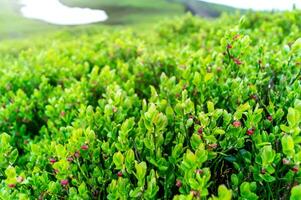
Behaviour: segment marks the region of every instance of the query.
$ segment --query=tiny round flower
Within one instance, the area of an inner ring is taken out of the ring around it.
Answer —
[[[66,179],[62,180],[60,182],[62,186],[64,186],[68,185],[69,181]]]
[[[120,170],[117,174],[118,177],[122,177],[123,175],[123,174]]]
[[[197,169],[196,172],[196,174],[201,175],[199,174],[203,174],[203,170],[201,169]]]
[[[198,130],[198,134],[201,135],[203,132],[203,128],[199,128]]]
[[[234,64],[241,65],[242,63],[239,59],[235,58],[232,60],[236,63]]]
[[[234,47],[230,44],[227,44],[227,49],[232,49]]]
[[[299,167],[298,166],[294,166],[292,169],[293,172],[297,173],[299,171]]]
[[[77,158],[81,157],[80,156],[80,155],[79,151],[78,151],[74,153],[74,156]]]
[[[254,128],[250,128],[252,129],[249,129],[246,131],[247,135],[251,136],[252,135],[254,134]]]
[[[52,158],[49,159],[49,160],[51,164],[54,164],[56,161],[56,159]]]
[[[17,178],[17,182],[20,183],[21,183],[25,180],[24,179],[22,176],[18,176]]]
[[[268,118],[267,119],[271,122],[273,121],[273,119],[271,115],[270,115],[266,117]]]
[[[88,145],[84,144],[86,145],[82,145],[81,148],[83,150],[88,150],[89,146],[88,148]]]
[[[239,121],[234,121],[233,124],[233,126],[237,128],[241,126],[241,122]]]
[[[68,157],[67,160],[67,161],[72,162],[73,160],[73,158],[72,157]]]
[[[258,101],[258,96],[254,94],[250,95],[250,98],[254,100],[254,101]]]
[[[15,184],[8,184],[9,189],[10,188],[13,188],[17,185]]]
[[[182,182],[181,181],[177,179],[176,181],[176,185],[179,189],[182,185]]]
[[[283,157],[282,162],[284,165],[289,165],[290,163],[290,161],[288,159],[284,158]]]

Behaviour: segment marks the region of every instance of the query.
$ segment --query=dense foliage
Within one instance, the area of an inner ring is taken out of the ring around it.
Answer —
[[[297,11],[277,14],[249,14],[239,20],[238,16],[224,16],[217,20],[204,20],[189,16],[161,23],[154,30],[142,31],[104,31],[73,36],[69,33],[18,43],[8,43],[0,48],[0,199],[205,199],[220,200],[239,199],[243,200],[266,199],[301,199],[301,144],[300,128],[301,122],[301,81],[300,77],[301,51],[301,13]]]

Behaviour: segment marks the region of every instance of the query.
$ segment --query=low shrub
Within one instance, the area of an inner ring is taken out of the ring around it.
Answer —
[[[301,47],[300,32],[301,28],[300,11],[270,14],[258,13],[248,14],[239,20],[238,16],[224,16],[216,20],[206,20],[188,16],[160,23],[154,30],[140,32],[136,30],[91,32],[75,37],[68,33],[37,39],[29,42],[4,44],[0,49],[0,133],[0,199],[7,199],[209,199],[213,200],[248,199],[301,199],[301,173],[299,169],[301,160],[301,138],[300,134],[301,116],[301,81],[300,77]]]

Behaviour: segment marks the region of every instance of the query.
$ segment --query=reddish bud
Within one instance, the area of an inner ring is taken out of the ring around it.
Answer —
[[[239,121],[234,121],[233,124],[233,126],[237,128],[241,126],[241,122]]]
[[[182,182],[180,180],[176,180],[176,185],[179,189],[182,185]]]
[[[237,58],[233,58],[233,62],[234,60],[235,64],[240,65],[243,63],[238,59]]]
[[[232,49],[234,47],[230,44],[228,44],[227,47],[227,49]]]
[[[203,132],[203,128],[199,128],[198,130],[198,134],[201,135]]]
[[[284,165],[289,165],[290,163],[290,161],[288,159],[284,158],[283,157],[282,162]]]
[[[254,100],[254,101],[258,101],[258,96],[254,94],[250,95],[250,98]]]
[[[246,132],[246,134],[250,136],[254,134],[254,128],[250,128],[252,129],[248,129]]]
[[[203,170],[201,169],[197,169],[196,172],[196,174],[201,175],[199,174],[203,174]]]
[[[118,177],[122,177],[123,175],[123,174],[120,170],[117,174]]]
[[[56,159],[52,158],[49,159],[49,160],[51,164],[54,164],[56,161]]]
[[[73,158],[72,157],[68,157],[67,160],[67,161],[72,162],[73,160]]]
[[[63,111],[59,114],[63,117],[65,116],[65,112]]]
[[[74,153],[74,155],[77,159],[78,158],[80,157],[80,153],[78,151]]]
[[[9,189],[10,188],[13,188],[17,185],[15,184],[8,184]]]
[[[296,173],[299,171],[299,167],[298,166],[294,166],[292,169],[293,172]]]
[[[81,148],[83,150],[88,150],[89,146],[88,148],[88,145],[82,145]]]
[[[266,173],[266,169],[264,168],[261,169],[261,174],[265,174]]]
[[[273,121],[273,119],[271,115],[270,115],[266,117],[268,118],[267,119],[271,122]]]
[[[62,186],[64,186],[68,185],[69,181],[66,179],[62,180],[60,182]]]

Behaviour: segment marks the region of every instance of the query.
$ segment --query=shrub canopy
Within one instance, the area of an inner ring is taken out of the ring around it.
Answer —
[[[301,112],[301,82],[300,78],[301,54],[301,13],[297,11],[269,14],[252,13],[240,19],[236,16],[224,16],[216,20],[206,20],[188,16],[160,23],[157,27],[151,30],[95,31],[74,35],[66,32],[58,35],[17,43],[4,43],[0,50],[0,198],[5,199],[186,199],[206,199],[219,200],[240,199],[301,199],[301,173],[299,169],[301,160],[300,132]]]

